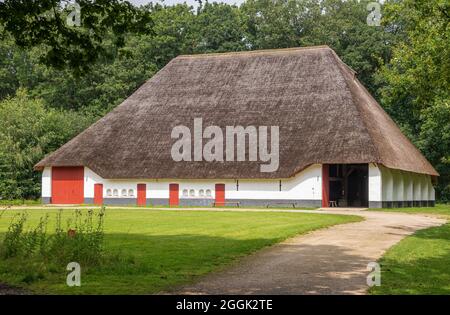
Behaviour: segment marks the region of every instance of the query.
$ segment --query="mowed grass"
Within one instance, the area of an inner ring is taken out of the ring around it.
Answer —
[[[450,294],[450,224],[448,223],[442,226],[431,228],[419,231],[412,236],[407,237],[387,252],[380,261],[381,267],[381,286],[372,288],[369,292],[373,294]]]
[[[115,263],[113,267],[107,265],[81,270],[81,287],[67,287],[66,282],[67,271],[63,268],[39,276],[37,280],[27,284],[23,280],[27,275],[17,273],[15,266],[21,261],[0,261],[0,282],[21,286],[38,293],[87,294],[149,294],[171,289],[175,286],[194,281],[196,277],[218,270],[236,261],[241,257],[295,235],[337,224],[360,221],[361,217],[322,214],[262,212],[164,211],[131,209],[107,209],[105,221],[105,248],[107,253],[120,256],[120,264]],[[30,225],[37,224],[40,217],[50,212],[49,230],[52,231],[57,209],[29,210]],[[16,210],[8,210],[0,220],[0,233],[4,234]],[[69,216],[73,210],[64,210],[65,215]],[[43,264],[37,260],[35,264]]]
[[[399,208],[389,208],[373,209],[369,209],[372,210],[376,211],[395,212],[416,213],[432,215],[447,216],[450,218],[450,204],[437,204],[433,207],[421,207]]]
[[[418,231],[414,235],[407,237],[387,251],[380,261],[381,265],[381,287],[374,287],[368,291],[372,294],[450,294],[450,223],[441,226]],[[412,213],[432,214],[444,217],[450,218],[450,205],[439,204],[435,207],[425,208],[412,208],[382,209],[382,211],[394,211]]]

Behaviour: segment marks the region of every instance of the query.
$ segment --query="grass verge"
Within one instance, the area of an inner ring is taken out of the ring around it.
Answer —
[[[382,274],[380,287],[373,287],[368,292],[372,294],[450,294],[450,223],[441,226],[418,231],[414,235],[407,237],[387,251],[380,261],[381,265]],[[438,204],[434,207],[399,208],[379,209],[379,211],[396,212],[402,212],[414,214],[419,214],[434,215],[450,219],[450,205],[446,204]]]
[[[390,208],[372,209],[369,210],[378,211],[395,212],[416,213],[432,215],[444,216],[450,218],[450,204],[437,204],[433,207],[421,207],[399,208]]]
[[[413,235],[406,238],[386,252],[386,253],[380,261],[382,274],[381,275],[381,286],[371,288],[368,293],[375,294],[450,294],[450,223],[441,226],[418,231]]]

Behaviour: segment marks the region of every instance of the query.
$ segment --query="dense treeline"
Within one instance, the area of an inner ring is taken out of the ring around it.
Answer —
[[[35,198],[39,196],[39,173],[32,171],[32,166],[44,155],[54,150],[117,105],[175,56],[185,54],[279,48],[326,44],[333,48],[342,59],[358,73],[358,77],[405,132],[440,172],[438,195],[441,200],[450,200],[450,106],[449,5],[444,1],[386,1],[381,8],[383,17],[381,26],[368,26],[367,21],[367,1],[347,0],[248,0],[239,7],[205,2],[196,10],[184,4],[172,6],[150,5],[139,8],[151,17],[151,31],[143,32],[128,28],[122,45],[118,45],[106,34],[101,48],[109,54],[99,54],[92,63],[87,62],[81,67],[62,66],[60,61],[55,67],[48,58],[48,44],[41,43],[26,48],[18,44],[15,34],[7,32],[1,25],[0,54],[0,194],[4,199]]]

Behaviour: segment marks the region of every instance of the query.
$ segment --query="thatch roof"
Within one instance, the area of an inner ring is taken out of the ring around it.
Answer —
[[[105,178],[221,178],[289,178],[313,163],[379,163],[390,168],[433,175],[438,175],[432,166],[403,134],[392,120],[355,77],[355,73],[339,59],[333,50],[326,46],[232,53],[180,56],[174,59],[111,112],[56,151],[46,157],[36,165],[37,170],[47,166],[86,166]],[[228,125],[280,126],[280,165],[278,171],[270,173],[260,173],[260,162],[174,162],[170,155],[172,143],[171,132],[173,127],[182,124],[192,127],[194,118],[203,118],[203,126],[217,125],[223,128]]]

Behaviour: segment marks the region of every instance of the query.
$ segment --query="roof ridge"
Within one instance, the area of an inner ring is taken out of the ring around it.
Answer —
[[[247,55],[270,54],[279,54],[293,52],[309,50],[320,49],[328,49],[333,50],[327,45],[319,45],[315,46],[293,47],[287,48],[265,49],[255,50],[243,51],[227,52],[211,53],[189,54],[179,55],[174,59],[191,58],[214,57],[228,56],[243,55]]]

